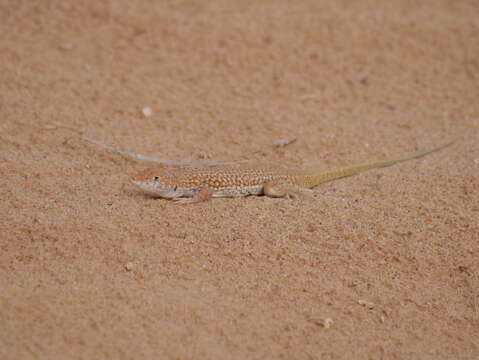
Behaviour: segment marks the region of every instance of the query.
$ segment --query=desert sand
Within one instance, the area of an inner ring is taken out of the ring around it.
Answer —
[[[316,1],[125,1],[3,1],[0,7],[0,309],[0,359],[479,359],[479,3],[474,1]],[[452,146],[423,158],[320,185],[305,199],[273,199],[265,197],[227,198],[186,206],[148,196],[129,183],[131,176],[152,164],[135,161],[82,140],[79,133],[132,152],[179,161],[245,159],[277,166],[330,169],[360,162],[385,159],[455,141]],[[289,146],[274,148],[273,142],[297,139]]]

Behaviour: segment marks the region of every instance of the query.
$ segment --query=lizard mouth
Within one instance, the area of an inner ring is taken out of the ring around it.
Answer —
[[[167,199],[172,199],[178,197],[178,194],[171,188],[158,188],[158,184],[149,184],[149,183],[133,179],[129,181],[134,185],[139,188],[144,192],[154,197],[159,197]]]
[[[141,181],[136,180],[132,179],[130,182],[134,185],[140,189],[144,192],[150,195],[155,196],[160,196],[156,190],[151,186],[148,185],[148,184]]]

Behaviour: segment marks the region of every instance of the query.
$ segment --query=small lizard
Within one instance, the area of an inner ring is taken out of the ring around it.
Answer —
[[[163,167],[156,169],[149,168],[137,174],[131,181],[135,185],[152,196],[175,200],[182,203],[194,203],[208,200],[214,197],[241,197],[251,195],[265,195],[269,197],[289,197],[299,194],[302,189],[311,189],[322,183],[357,174],[370,169],[386,167],[402,162],[423,157],[429,154],[440,150],[452,144],[450,143],[430,150],[422,151],[394,159],[365,163],[322,172],[310,172],[302,170],[288,170],[284,169],[249,165],[243,166],[226,165],[208,166]]]

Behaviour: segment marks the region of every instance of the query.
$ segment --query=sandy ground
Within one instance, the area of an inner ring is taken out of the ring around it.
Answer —
[[[0,199],[0,359],[479,359],[479,4],[475,1],[174,1],[3,1],[0,5]],[[142,154],[176,160],[247,158],[287,166],[315,166],[326,169],[369,160],[383,159],[457,140],[454,145],[428,157],[319,186],[311,198],[290,200],[261,197],[223,199],[187,206],[148,197],[128,183],[129,178],[148,164],[128,159],[83,141],[69,129],[50,130],[52,126],[66,126],[109,144]],[[296,142],[282,149],[268,149],[275,140],[297,138]],[[152,116],[143,116],[142,108],[151,107]]]

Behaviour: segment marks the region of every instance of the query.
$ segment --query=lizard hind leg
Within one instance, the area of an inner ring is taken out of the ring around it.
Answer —
[[[283,197],[296,199],[302,197],[311,197],[313,190],[305,188],[299,186],[286,183],[269,182],[264,185],[263,190],[263,195],[274,198],[283,198]]]

